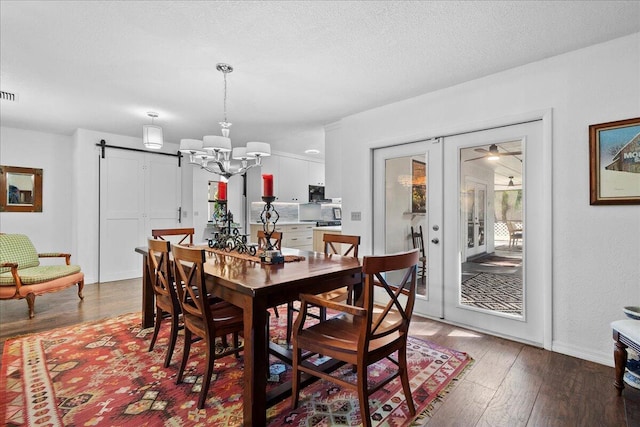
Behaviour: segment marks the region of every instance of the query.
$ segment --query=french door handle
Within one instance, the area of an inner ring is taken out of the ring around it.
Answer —
[[[431,241],[432,243],[437,244],[439,243],[439,239],[437,238],[433,238]]]

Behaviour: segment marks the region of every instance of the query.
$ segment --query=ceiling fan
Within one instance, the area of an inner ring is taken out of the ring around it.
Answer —
[[[488,150],[481,148],[476,148],[475,151],[484,154],[483,156],[465,160],[466,161],[471,161],[485,158],[492,161],[498,160],[502,156],[510,156],[521,155],[523,151],[517,151],[511,152],[503,149],[503,152],[499,151],[497,144],[491,144]],[[521,161],[521,159],[517,159]]]

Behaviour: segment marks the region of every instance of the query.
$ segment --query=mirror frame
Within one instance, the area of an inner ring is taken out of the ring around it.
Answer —
[[[42,193],[43,169],[9,166],[1,165],[0,168],[0,212],[42,212]],[[33,175],[34,179],[34,187],[33,204],[25,205],[14,205],[8,203],[8,179],[7,175],[10,173],[16,173]]]

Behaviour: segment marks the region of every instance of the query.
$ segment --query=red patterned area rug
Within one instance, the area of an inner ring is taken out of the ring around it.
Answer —
[[[162,330],[153,352],[147,352],[153,329],[140,329],[140,313],[136,313],[8,340],[5,344],[0,376],[0,425],[57,426],[238,426],[242,424],[242,360],[230,355],[216,362],[211,386],[204,410],[198,410],[196,406],[202,379],[204,356],[201,343],[193,344],[184,383],[176,385],[175,380],[182,353],[182,334],[179,338],[169,369],[162,366],[168,340],[168,327]],[[408,353],[411,388],[418,413],[417,417],[410,417],[399,380],[395,380],[375,393],[370,400],[373,423],[377,426],[420,425],[472,360],[467,354],[414,338],[410,338]],[[291,411],[289,398],[271,408],[267,413],[270,426],[352,426],[361,424],[357,395],[331,383],[319,381],[301,391],[300,408]],[[290,368],[272,359],[270,387],[290,379]],[[284,343],[286,317],[272,318],[271,336],[277,343]],[[384,376],[392,364],[386,360],[369,368],[370,382]],[[351,376],[351,367],[346,367],[343,374]]]

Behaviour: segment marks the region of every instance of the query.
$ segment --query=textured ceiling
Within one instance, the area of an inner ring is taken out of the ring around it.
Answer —
[[[302,153],[305,148],[323,148],[323,126],[345,116],[604,41],[640,31],[640,1],[533,1],[359,2],[341,1],[271,2],[125,1],[14,2],[1,0],[0,5],[0,89],[18,93],[18,103],[1,102],[0,125],[69,134],[78,127],[140,137],[142,125],[149,122],[146,111],[157,111],[168,142],[218,133],[222,115],[223,78],[214,66],[220,61],[234,65],[235,70],[228,78],[228,118],[233,124],[231,136],[235,146],[253,140],[272,142],[274,150]]]

